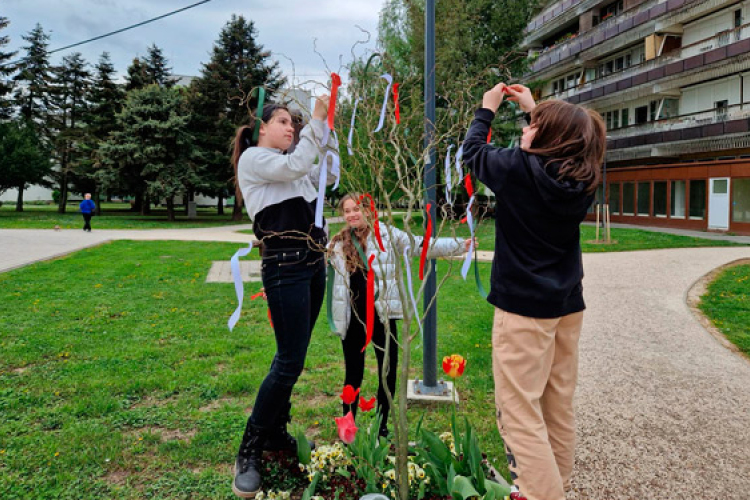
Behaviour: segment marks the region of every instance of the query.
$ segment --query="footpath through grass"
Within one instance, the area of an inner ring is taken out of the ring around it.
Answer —
[[[707,292],[701,299],[699,306],[702,311],[723,334],[745,354],[750,356],[750,265],[739,265],[727,269],[718,275],[713,282],[708,285]]]
[[[255,393],[273,358],[274,342],[263,302],[246,300],[240,324],[231,334],[225,325],[236,304],[232,284],[204,283],[212,260],[227,260],[239,246],[231,243],[119,241],[0,275],[0,496],[3,500],[36,498],[53,499],[173,499],[177,498],[232,499],[230,469]],[[464,282],[457,273],[460,262],[439,261],[440,277],[453,265],[454,276],[448,278],[439,300],[439,357],[458,352],[468,359],[465,375],[457,383],[463,401],[459,415],[469,415],[485,451],[500,470],[505,470],[501,441],[495,425],[490,347],[491,307],[477,294],[472,281]],[[334,417],[341,414],[339,394],[344,375],[340,339],[328,331],[323,310],[311,343],[305,370],[293,395],[294,422],[323,443],[335,440]],[[414,407],[409,411],[412,425],[425,413],[425,427],[438,432],[448,430],[449,407],[426,409]],[[374,356],[370,352],[362,395],[374,397],[377,387]],[[422,349],[413,350],[413,377],[422,374]],[[246,297],[260,288],[260,283],[246,284]],[[487,284],[489,263],[479,267]]]
[[[176,219],[173,223],[168,220],[166,208],[153,208],[151,215],[143,216],[130,210],[129,204],[119,203],[102,203],[102,215],[93,217],[92,222],[93,229],[167,229],[207,227],[245,223],[249,222],[246,216],[242,222],[235,222],[231,220],[232,215],[231,208],[227,208],[224,215],[219,216],[216,209],[210,208],[198,208],[196,219],[188,219],[183,209],[176,210]],[[63,229],[77,229],[83,227],[83,220],[77,205],[69,205],[65,214],[57,213],[57,205],[24,205],[24,212],[15,212],[15,204],[4,203],[0,210],[0,228],[9,229],[27,228],[34,229],[53,229],[56,225]]]

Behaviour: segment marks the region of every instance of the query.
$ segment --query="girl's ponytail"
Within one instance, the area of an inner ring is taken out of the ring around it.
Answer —
[[[237,129],[233,143],[233,153],[232,151],[231,161],[235,171],[235,178],[237,173],[237,167],[240,157],[245,150],[252,146],[253,127],[244,125]]]

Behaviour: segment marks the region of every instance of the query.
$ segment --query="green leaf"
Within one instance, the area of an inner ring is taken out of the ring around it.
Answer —
[[[422,433],[425,443],[429,449],[430,454],[435,456],[439,462],[437,463],[445,463],[451,461],[451,452],[448,446],[443,443],[437,435],[429,431],[423,430]]]
[[[309,465],[311,462],[311,448],[309,443],[302,429],[298,429],[296,434],[298,459],[301,464],[305,465]]]
[[[336,469],[336,472],[340,475],[344,477],[349,478],[351,477],[351,473],[345,469],[341,467],[340,467]]]
[[[492,491],[495,495],[495,498],[502,498],[510,494],[511,490],[510,486],[506,484],[502,484],[492,481],[488,480],[485,484],[488,494]]]
[[[467,477],[459,475],[455,477],[453,481],[453,485],[451,489],[451,496],[457,496],[461,499],[465,499],[473,497],[479,497],[479,494],[471,483],[471,482]]]

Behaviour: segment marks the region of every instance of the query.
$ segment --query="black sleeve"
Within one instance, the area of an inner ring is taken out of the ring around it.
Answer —
[[[515,162],[516,149],[497,148],[487,143],[487,137],[494,115],[489,109],[481,108],[475,112],[475,116],[463,144],[463,160],[471,169],[479,180],[486,185],[497,195],[503,189],[509,171]]]

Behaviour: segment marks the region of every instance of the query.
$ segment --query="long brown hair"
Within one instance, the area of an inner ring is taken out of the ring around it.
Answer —
[[[536,128],[536,133],[528,152],[532,154],[548,157],[548,163],[559,163],[558,179],[569,178],[587,184],[587,192],[593,193],[599,183],[601,168],[606,150],[606,128],[600,115],[595,111],[560,100],[548,100],[537,105],[531,113],[531,126]]]
[[[365,266],[352,240],[352,233],[354,233],[362,248],[366,253],[366,241],[370,231],[369,224],[362,228],[353,230],[346,224],[332,239],[332,248],[336,243],[341,242],[343,255],[345,260],[347,272],[353,272],[359,269],[364,269]],[[359,193],[348,193],[342,197],[337,206],[338,212],[343,216],[343,206],[346,201],[352,200],[360,206],[360,209],[366,218],[368,211],[365,205],[361,203]]]
[[[234,168],[235,180],[236,185],[238,163],[241,156],[244,151],[249,148],[257,145],[257,141],[253,141],[253,137],[256,126],[260,127],[260,123],[256,123],[257,119],[253,113],[252,118],[252,124],[240,126],[237,130],[233,142],[232,149],[231,162]],[[262,123],[268,123],[273,117],[278,110],[289,110],[286,106],[281,104],[271,103],[264,105],[262,115]]]

